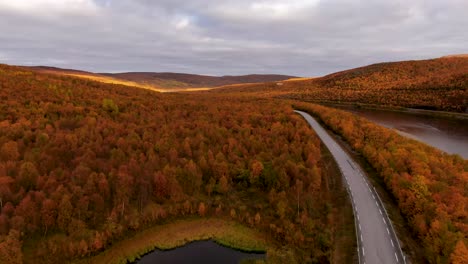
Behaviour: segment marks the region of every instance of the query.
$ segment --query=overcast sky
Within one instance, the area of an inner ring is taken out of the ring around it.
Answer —
[[[235,0],[0,0],[0,63],[27,65],[45,65],[99,72],[146,71],[167,71],[217,75],[259,73],[278,73],[302,76],[317,76],[336,71],[383,61],[433,58],[449,54],[468,53],[468,0]]]

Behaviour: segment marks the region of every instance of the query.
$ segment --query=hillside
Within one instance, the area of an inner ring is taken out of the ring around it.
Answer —
[[[186,86],[193,87],[213,87],[233,84],[248,83],[254,83],[271,82],[285,80],[291,78],[295,78],[294,76],[278,75],[261,75],[257,74],[238,76],[221,76],[221,77],[201,75],[178,73],[133,72],[121,73],[112,74],[104,73],[101,75],[109,76],[114,78],[147,84],[152,84],[159,85],[164,82],[172,81],[186,84]]]
[[[167,91],[167,88],[161,87],[157,85],[147,85],[140,83],[114,78],[100,74],[90,72],[71,69],[65,69],[53,67],[45,66],[33,66],[29,67],[21,67],[28,71],[32,71],[42,73],[58,75],[63,76],[68,76],[91,80],[96,81],[103,83],[112,84],[122,85],[141,88],[155,91],[159,92],[163,92]],[[185,84],[181,84],[181,86],[186,86]]]
[[[90,72],[72,69],[68,69],[55,67],[47,66],[25,66],[26,69],[51,74],[58,73],[66,75],[66,74],[73,75],[84,75],[95,76],[99,76],[99,74],[97,74]]]
[[[331,74],[323,77],[318,80],[322,86],[337,88],[370,90],[397,89],[407,90],[426,89],[434,89],[447,90],[467,88],[468,82],[459,82],[462,80],[466,81],[468,77],[468,59],[455,57],[453,58],[445,58],[417,61],[408,61],[384,63],[380,63]]]
[[[0,248],[0,263],[62,263],[92,256],[150,227],[182,219],[207,218],[227,219],[262,233],[265,239],[277,247],[267,253],[274,263],[330,262],[332,258],[342,258],[344,263],[351,261],[353,253],[353,228],[351,209],[341,179],[330,158],[322,148],[320,140],[285,101],[209,93],[197,94],[163,94],[127,86],[106,84],[87,79],[28,71],[23,68],[0,65]],[[148,249],[148,244],[142,244],[138,250]]]
[[[276,83],[257,84],[236,86],[239,91],[255,93],[262,93],[266,92],[274,96],[281,96],[289,98],[319,102],[348,103],[354,103],[380,105],[395,107],[404,107],[433,110],[438,110],[458,112],[468,112],[468,58],[456,57],[427,60],[381,63],[334,73],[323,77],[306,80],[299,80],[283,82],[280,86]]]
[[[447,55],[440,58],[457,58],[455,57],[464,58],[468,58],[468,54],[455,54],[451,55]]]
[[[59,74],[87,78],[103,82],[110,83],[141,87],[161,91],[174,89],[179,90],[194,88],[210,88],[219,86],[243,83],[258,83],[279,81],[296,77],[294,76],[267,74],[255,74],[239,76],[220,76],[222,77],[180,73],[137,72],[115,73],[95,73],[77,70],[56,68],[57,67],[37,66],[32,67],[24,67],[28,69],[45,73]]]

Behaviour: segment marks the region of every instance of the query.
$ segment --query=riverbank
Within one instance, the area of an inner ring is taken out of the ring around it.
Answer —
[[[439,149],[450,154],[457,154],[466,159],[468,158],[468,119],[433,116],[410,112],[380,110],[352,107],[334,106],[334,108],[344,110],[365,118],[370,121],[385,127],[392,129],[401,135],[424,143]]]
[[[403,250],[414,263],[434,262],[449,263],[453,257],[455,245],[463,242],[463,238],[457,238],[454,234],[461,231],[457,228],[459,219],[446,212],[449,204],[454,203],[445,190],[433,186],[451,186],[450,194],[463,196],[463,183],[461,175],[466,171],[466,161],[455,155],[448,155],[430,146],[406,138],[384,128],[376,125],[362,118],[357,118],[344,111],[311,104],[294,103],[295,108],[308,111],[318,117],[342,142],[349,150],[362,159],[367,171],[375,172],[369,174],[369,178],[379,193],[397,232]],[[427,236],[428,231],[421,228],[415,220],[415,212],[422,212],[420,217],[428,219],[428,223],[441,222],[448,226],[454,226],[453,230],[441,230],[429,227],[431,235]],[[422,196],[412,200],[403,194],[412,192],[408,186],[415,186],[421,182],[425,182],[425,187],[428,192],[426,196]],[[440,250],[434,251],[431,246],[442,236],[449,239],[442,244]],[[424,208],[445,208],[438,214],[434,214]],[[438,201],[427,199],[436,195],[441,198]],[[422,167],[431,168],[423,172],[420,170],[416,173],[414,172]],[[448,232],[443,234],[439,232]]]
[[[394,106],[377,105],[361,103],[349,102],[341,102],[317,100],[302,100],[291,98],[287,98],[288,100],[292,100],[301,102],[305,102],[318,104],[326,106],[338,108],[359,109],[386,111],[417,114],[432,117],[444,117],[456,119],[464,119],[468,120],[468,113],[463,113],[442,111],[438,111],[421,109],[409,108]]]
[[[409,258],[409,261],[416,263],[425,263],[424,253],[420,245],[420,241],[418,241],[410,234],[412,234],[407,222],[401,214],[394,196],[390,193],[385,185],[385,183],[378,173],[360,152],[353,148],[351,146],[342,135],[338,134],[329,124],[325,122],[320,115],[315,112],[299,107],[292,102],[296,109],[298,108],[305,111],[310,114],[326,129],[328,133],[346,153],[352,157],[354,161],[358,163],[360,167],[364,170],[368,180],[371,182],[382,201],[387,212],[388,216],[391,220],[397,234],[399,240],[402,245],[402,249]]]
[[[143,231],[132,237],[116,243],[106,250],[98,255],[74,262],[78,264],[119,263],[133,262],[142,256],[156,249],[167,250],[183,246],[188,243],[201,240],[212,240],[224,246],[247,252],[265,252],[273,246],[259,232],[232,221],[215,218],[189,218],[191,219],[179,220],[170,223],[156,226]]]

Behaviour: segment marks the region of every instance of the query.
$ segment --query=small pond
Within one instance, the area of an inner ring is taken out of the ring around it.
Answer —
[[[256,253],[248,253],[221,246],[213,241],[197,241],[178,248],[166,251],[156,250],[144,256],[135,263],[140,264],[187,264],[191,263],[212,264],[216,264],[220,263],[227,264],[237,264],[244,260],[253,259],[264,259],[266,254]]]

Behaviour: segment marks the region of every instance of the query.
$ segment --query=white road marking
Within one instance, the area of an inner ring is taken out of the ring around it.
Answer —
[[[364,247],[362,248],[363,256],[365,256],[365,251]]]
[[[362,233],[360,234],[361,240],[362,243],[363,241]]]
[[[340,171],[345,178],[348,186],[348,191],[352,199],[353,211],[356,216],[358,225],[361,232],[360,219],[357,210],[357,205],[355,200],[353,196],[353,190],[355,195],[357,191],[352,189],[350,185],[350,180],[359,180],[355,177],[361,176],[363,181],[366,185],[374,200],[384,222],[392,245],[393,248],[395,245],[390,235],[389,228],[392,228],[390,219],[388,224],[383,215],[384,212],[387,213],[384,206],[380,205],[382,201],[380,199],[375,187],[372,184],[366,177],[364,171],[361,169],[359,164],[353,161],[341,147],[341,146],[331,139],[323,140],[325,144],[331,144],[332,148],[340,157],[339,159],[341,162],[346,160],[354,171],[350,171],[353,173],[348,173],[342,170],[345,169],[351,169],[344,163],[342,167],[338,163]],[[309,123],[314,130],[316,125],[311,122],[316,121],[312,118],[299,111],[295,111],[302,115]],[[357,248],[359,256],[359,248],[363,249],[362,250],[362,254],[364,254],[360,256],[365,256],[365,251],[363,243]],[[359,242],[359,236],[362,242],[363,242],[363,234],[359,231],[358,243]],[[394,252],[397,263],[399,263],[398,256],[394,248],[393,252]],[[317,133],[321,138],[326,136],[319,130],[322,133]],[[398,238],[396,241],[397,245],[395,246],[399,248]],[[403,261],[404,263],[405,257],[401,251]],[[384,239],[383,240],[388,244],[388,240]],[[365,261],[363,258],[363,264]],[[372,186],[373,191],[370,187]],[[364,186],[361,185],[360,188]],[[373,252],[373,249],[370,250]]]

